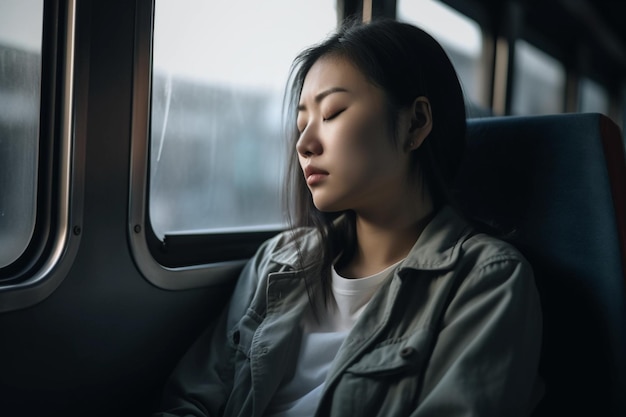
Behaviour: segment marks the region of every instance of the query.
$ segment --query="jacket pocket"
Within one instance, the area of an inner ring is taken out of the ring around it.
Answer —
[[[387,340],[374,346],[343,372],[329,396],[331,400],[320,409],[317,415],[379,417],[406,416],[410,414],[419,398],[420,380],[427,363],[432,332],[426,329],[420,329],[409,336]]]
[[[389,339],[377,345],[370,351],[363,355],[358,362],[346,369],[346,372],[354,375],[374,377],[382,377],[405,373],[415,373],[420,371],[424,364],[429,353],[429,344],[431,332],[426,329],[421,329],[412,335],[405,338]]]

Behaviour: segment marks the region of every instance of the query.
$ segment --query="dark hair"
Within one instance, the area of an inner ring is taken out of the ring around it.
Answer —
[[[305,50],[296,57],[292,66],[285,98],[287,135],[289,139],[289,159],[285,195],[292,201],[286,201],[291,227],[315,227],[321,235],[322,241],[318,258],[322,259],[321,268],[317,276],[321,276],[322,293],[326,296],[330,293],[330,267],[337,256],[346,261],[351,257],[355,242],[354,213],[326,213],[316,209],[300,168],[295,147],[298,136],[296,124],[297,108],[306,75],[314,64],[322,57],[334,56],[346,59],[362,72],[369,81],[384,91],[388,102],[388,118],[391,130],[395,133],[398,114],[401,109],[411,106],[417,97],[424,96],[429,99],[432,113],[432,130],[421,146],[412,153],[412,172],[419,173],[431,195],[435,210],[451,202],[450,187],[459,166],[465,146],[466,122],[465,106],[461,86],[454,68],[447,55],[437,41],[424,31],[410,24],[386,19],[365,23],[348,23],[320,43]],[[307,287],[311,296],[312,278],[308,278]],[[342,214],[347,218],[341,222],[334,221]]]

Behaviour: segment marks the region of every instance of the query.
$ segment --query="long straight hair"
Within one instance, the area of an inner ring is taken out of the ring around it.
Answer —
[[[331,265],[336,261],[338,267],[351,259],[356,246],[355,214],[351,211],[327,213],[319,211],[315,206],[301,170],[295,148],[299,135],[296,125],[297,109],[305,78],[312,66],[322,57],[331,56],[346,59],[363,73],[367,80],[384,91],[387,101],[387,115],[392,138],[396,138],[397,123],[399,111],[411,105],[417,97],[426,96],[430,102],[433,122],[430,134],[419,148],[412,152],[410,172],[414,179],[420,178],[430,193],[436,210],[452,201],[450,186],[460,164],[465,146],[466,118],[462,89],[454,67],[439,43],[424,31],[412,25],[387,19],[367,23],[349,22],[324,40],[300,53],[293,62],[285,95],[285,124],[289,156],[284,194],[288,222],[292,230],[302,227],[311,227],[317,230],[321,242],[316,253],[305,255],[320,259],[318,270],[305,274],[307,289],[312,300],[314,286],[320,285],[325,302],[331,294]],[[301,265],[305,264],[300,250]]]

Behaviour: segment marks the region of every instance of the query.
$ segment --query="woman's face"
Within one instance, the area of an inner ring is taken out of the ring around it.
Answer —
[[[387,119],[387,105],[384,91],[369,82],[361,72],[349,61],[340,57],[321,57],[311,68],[306,76],[300,98],[297,120],[297,127],[301,133],[296,145],[299,161],[316,207],[322,211],[356,210],[357,214],[384,209],[406,197],[408,182],[409,153],[406,149],[402,133],[395,141],[391,136],[390,124]]]

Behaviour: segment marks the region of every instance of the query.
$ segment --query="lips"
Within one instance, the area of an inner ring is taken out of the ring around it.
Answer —
[[[309,165],[304,168],[304,174],[306,181],[309,186],[315,185],[322,181],[330,174],[326,171],[310,165]]]

